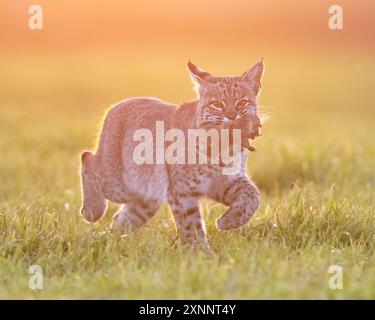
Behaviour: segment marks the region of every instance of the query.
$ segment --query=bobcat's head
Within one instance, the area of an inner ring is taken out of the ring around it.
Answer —
[[[191,79],[195,83],[199,99],[196,112],[196,126],[202,128],[229,128],[227,129],[237,128],[241,129],[243,142],[245,147],[249,147],[246,143],[249,138],[252,139],[260,135],[261,122],[258,114],[257,97],[261,88],[261,80],[264,68],[263,60],[261,60],[250,69],[240,76],[214,76],[198,67],[189,61],[187,66]]]

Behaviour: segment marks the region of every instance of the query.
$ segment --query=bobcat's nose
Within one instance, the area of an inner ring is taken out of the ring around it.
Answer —
[[[225,113],[225,116],[230,120],[235,120],[237,116],[237,113],[233,112],[229,112]]]

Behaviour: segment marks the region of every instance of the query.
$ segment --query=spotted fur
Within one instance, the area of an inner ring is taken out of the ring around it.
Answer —
[[[154,133],[156,121],[164,121],[166,129],[175,128],[183,130],[187,135],[187,129],[198,128],[237,128],[241,129],[242,142],[259,135],[260,122],[257,111],[257,96],[261,86],[260,82],[263,71],[263,60],[239,77],[216,77],[188,62],[188,71],[197,88],[199,99],[193,102],[183,104],[179,107],[155,98],[131,98],[116,104],[107,114],[101,131],[99,143],[96,152],[86,151],[82,154],[81,167],[83,202],[81,213],[87,221],[95,222],[105,214],[108,200],[123,205],[113,219],[112,228],[117,230],[122,234],[132,231],[147,222],[157,211],[162,202],[168,202],[172,210],[181,241],[209,251],[209,247],[205,225],[199,210],[199,199],[207,196],[230,207],[217,221],[217,227],[222,230],[228,230],[240,227],[247,223],[259,205],[259,192],[256,186],[246,175],[246,162],[247,152],[245,143],[242,148],[241,172],[235,175],[223,175],[223,164],[173,164],[147,164],[141,165],[134,163],[132,156],[136,143],[132,138],[135,131],[140,128],[148,128]]]

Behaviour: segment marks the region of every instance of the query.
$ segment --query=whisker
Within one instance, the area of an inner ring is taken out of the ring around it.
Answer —
[[[260,110],[273,111],[275,108],[276,107],[268,106],[259,105],[258,108]]]
[[[244,117],[249,114],[252,113],[256,114],[257,113],[256,109],[246,109],[240,112],[240,118]]]
[[[260,121],[261,125],[262,125],[269,121],[271,117],[267,115],[261,115],[260,117]]]

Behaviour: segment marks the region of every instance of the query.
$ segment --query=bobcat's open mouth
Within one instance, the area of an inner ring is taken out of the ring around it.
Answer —
[[[261,129],[262,125],[260,123],[254,130],[250,130],[252,131],[245,137],[243,137],[243,139],[242,146],[252,152],[256,150],[252,144],[252,141],[257,137],[261,136]]]

